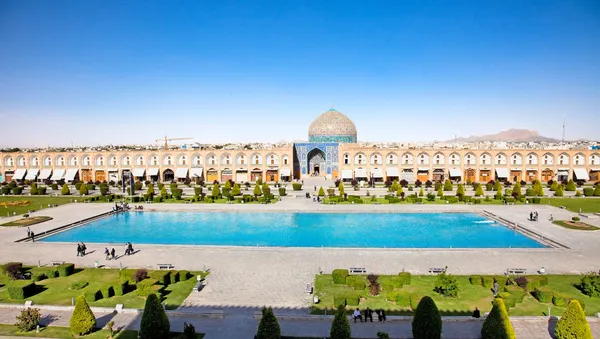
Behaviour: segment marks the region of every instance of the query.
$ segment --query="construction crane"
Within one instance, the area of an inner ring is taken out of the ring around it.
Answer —
[[[169,138],[166,136],[165,135],[164,139],[159,139],[155,140],[156,142],[163,141],[164,141],[164,150],[168,150],[169,149],[168,142],[176,140],[190,140],[194,138],[185,137],[183,138]]]

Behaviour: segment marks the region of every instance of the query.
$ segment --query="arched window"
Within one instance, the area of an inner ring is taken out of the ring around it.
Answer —
[[[158,166],[159,164],[159,159],[157,155],[154,155],[152,156],[150,161],[152,166]]]
[[[404,153],[406,154],[403,154],[401,159],[403,165],[409,165],[413,164],[413,155],[409,153]]]
[[[128,166],[132,165],[131,164],[131,160],[130,156],[125,156],[123,159],[123,165]]]
[[[110,166],[117,166],[118,164],[118,160],[117,156],[111,156],[109,160]]]
[[[50,156],[46,156],[44,159],[44,166],[47,167],[51,167],[52,165],[52,158]]]
[[[73,167],[77,167],[78,165],[78,158],[75,156],[71,156],[69,159],[69,166]]]
[[[460,164],[460,158],[458,154],[454,153],[450,155],[450,162],[452,165],[456,165]]]
[[[186,166],[188,162],[187,159],[187,155],[180,155],[179,158],[179,165]]]
[[[349,156],[348,154],[344,154],[344,164],[347,165],[349,164]]]
[[[288,165],[289,163],[289,159],[287,155],[284,155],[282,159],[283,159],[283,165]]]
[[[33,157],[31,162],[32,166],[37,167],[39,167],[39,159],[36,155],[36,157]]]
[[[104,166],[104,156],[98,156],[96,159],[96,166]]]
[[[173,157],[170,155],[168,155],[164,157],[164,165],[173,165]]]
[[[223,161],[222,163],[226,165],[230,165],[231,163],[231,156],[229,154],[225,154],[223,157]]]
[[[238,165],[246,165],[246,156],[244,154],[240,154],[238,157]]]
[[[357,154],[355,157],[355,164],[359,164],[360,165],[365,163],[365,158],[363,154]]]
[[[91,164],[91,160],[89,156],[85,156],[83,159],[83,166],[90,166]]]
[[[64,156],[59,156],[57,160],[57,166],[63,167],[65,164],[65,160]]]
[[[202,165],[202,156],[198,155],[195,155],[193,159],[193,164],[196,165]]]
[[[568,155],[564,154],[561,154],[559,157],[559,164],[562,165],[568,165],[569,163],[569,159]]]
[[[136,165],[140,166],[144,166],[145,164],[145,157],[143,155],[139,155],[136,159]]]
[[[258,154],[256,154],[252,156],[252,164],[257,165],[262,165],[262,157]]]
[[[381,156],[378,154],[372,154],[371,157],[371,164],[376,165],[381,164]]]
[[[7,157],[5,161],[5,165],[8,167],[13,167],[14,165],[14,159],[11,157]]]
[[[209,160],[209,164],[212,165],[217,165],[217,158],[213,153],[211,156],[210,154]]]
[[[397,156],[395,154],[391,153],[392,154],[388,154],[386,158],[386,163],[390,165],[396,165],[397,163]]]

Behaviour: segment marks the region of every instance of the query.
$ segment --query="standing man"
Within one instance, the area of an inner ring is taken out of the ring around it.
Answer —
[[[113,260],[117,258],[115,256],[116,252],[114,248],[113,247],[111,250],[111,256]]]
[[[30,235],[32,242],[35,242],[35,235],[33,231],[31,231]]]
[[[28,226],[26,230],[27,232],[27,237],[30,237],[31,233],[30,227]]]

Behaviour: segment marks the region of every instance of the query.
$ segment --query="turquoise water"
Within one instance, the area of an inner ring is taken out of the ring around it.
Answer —
[[[129,241],[135,244],[157,244],[259,246],[298,247],[344,247],[393,248],[540,248],[544,246],[525,236],[477,214],[459,213],[290,213],[156,212],[129,212],[113,215],[67,231],[50,236],[41,241],[50,242],[124,243]]]

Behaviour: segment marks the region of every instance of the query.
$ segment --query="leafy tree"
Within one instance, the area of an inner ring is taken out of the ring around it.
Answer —
[[[398,181],[396,180],[394,180],[390,188],[391,193],[392,192],[396,192],[398,190],[399,186]]]
[[[75,307],[70,320],[70,330],[74,336],[82,336],[88,334],[92,332],[96,324],[96,319],[94,315],[86,301],[84,295],[79,295],[76,300]]]
[[[419,196],[422,196],[420,197],[424,196],[424,190],[422,187],[419,192]]]
[[[441,274],[438,274],[434,287],[434,291],[445,296],[450,297],[457,297],[460,289],[456,277],[450,274],[447,274],[445,269]]]
[[[570,179],[567,184],[565,190],[568,191],[575,191],[576,189],[576,185],[572,178]]]
[[[232,189],[231,194],[233,196],[241,195],[241,191],[240,187],[237,183],[235,184],[234,185]]]
[[[491,312],[485,320],[482,327],[481,334],[482,339],[516,339],[516,335],[513,328],[502,298],[496,298],[493,302],[493,306]]]
[[[555,191],[554,195],[558,197],[562,197],[564,194],[563,186],[562,185],[558,185],[557,189]]]
[[[559,186],[557,181],[553,181],[550,187],[550,191],[556,191],[558,187]]]
[[[84,183],[82,183],[79,189],[80,194],[83,195],[87,195],[89,192],[86,184]]]
[[[140,329],[138,334],[138,338],[143,339],[159,339],[168,338],[170,330],[170,325],[169,320],[156,294],[152,293],[147,297],[140,324]]]
[[[446,191],[451,191],[453,190],[453,186],[451,181],[450,180],[446,180],[444,183],[443,190]]]
[[[492,191],[493,189],[493,185],[491,183],[487,183],[486,186],[486,191]]]
[[[324,197],[325,196],[325,192],[322,186],[321,186],[318,192],[318,196],[320,197]]]
[[[571,300],[562,316],[556,325],[554,332],[556,339],[591,339],[593,338],[591,330],[579,301],[575,300]]]
[[[30,194],[33,195],[38,195],[38,190],[37,185],[36,183],[32,183],[30,187]]]
[[[212,192],[212,196],[215,197],[219,197],[221,193],[220,187],[218,183],[216,183],[213,185]]]
[[[61,195],[70,195],[70,190],[67,184],[65,184],[67,183],[63,184],[61,191]]]
[[[22,310],[20,314],[16,317],[17,321],[16,325],[21,332],[26,332],[30,331],[34,329],[38,326],[41,317],[40,310],[36,308],[32,308],[28,307],[28,308]]]
[[[457,188],[457,190],[456,195],[459,196],[464,196],[465,194],[465,189],[463,185],[461,184],[459,184]]]
[[[331,326],[330,335],[330,339],[351,339],[351,329],[347,318],[345,312],[345,307],[342,305],[338,305],[335,316]]]
[[[224,188],[229,189],[231,189],[232,188],[231,183],[229,180],[227,180],[224,185]]]
[[[262,186],[262,191],[265,196],[270,195],[270,188],[266,182],[264,182]]]
[[[254,189],[253,194],[257,197],[263,194],[262,193],[260,186],[257,181],[257,183],[255,185]]]
[[[494,184],[494,191],[498,191],[502,189],[502,186],[500,181],[496,181]]]
[[[442,196],[443,198],[444,194],[442,187],[440,187],[437,192],[437,196],[441,198]]]
[[[536,180],[533,185],[533,190],[535,195],[539,196],[543,196],[544,194],[543,186],[539,180]]]
[[[261,320],[259,324],[256,339],[281,339],[281,334],[280,327],[271,307],[267,308],[263,306],[262,312],[262,316]]]
[[[522,195],[522,190],[520,182],[516,182],[513,188],[512,193],[513,196],[517,196],[518,197]]]
[[[442,324],[440,313],[435,303],[431,297],[425,296],[420,301],[415,312],[412,323],[412,333],[414,339],[437,339],[441,338]]]
[[[500,200],[502,199],[503,195],[503,190],[501,186],[497,191],[496,196],[495,194],[495,199]]]
[[[479,184],[476,189],[475,196],[483,196],[484,194],[484,192],[481,184]]]
[[[154,185],[153,184],[149,184],[147,187],[147,191],[146,194],[152,197],[155,193],[154,189]]]
[[[340,196],[343,196],[345,194],[343,182],[342,184],[341,180],[338,186]]]
[[[160,191],[161,196],[164,200],[166,198],[168,194],[166,189],[167,188],[163,186]]]

